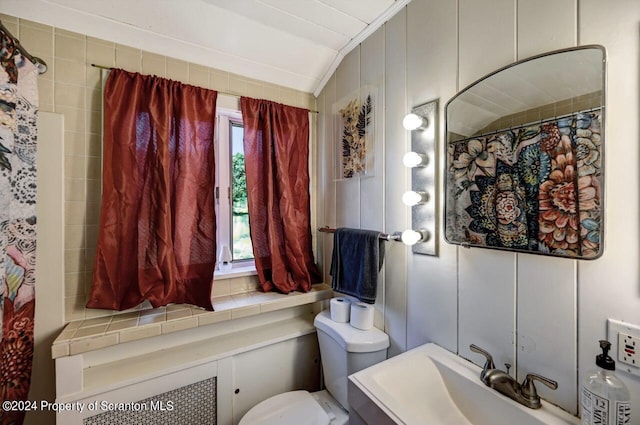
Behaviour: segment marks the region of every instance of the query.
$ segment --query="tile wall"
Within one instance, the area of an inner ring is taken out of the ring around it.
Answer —
[[[90,285],[98,233],[101,178],[101,71],[90,64],[121,68],[129,71],[155,75],[232,94],[267,99],[294,106],[315,109],[315,99],[311,93],[298,91],[164,56],[150,53],[122,45],[3,14],[0,14],[0,20],[31,54],[45,60],[49,70],[39,77],[40,110],[63,114],[65,119],[65,289],[65,322],[113,314],[109,311],[86,309],[85,304]],[[240,285],[253,285],[252,279],[244,277]],[[224,284],[220,289],[228,289],[230,285]]]
[[[540,107],[505,116],[489,124],[475,134],[480,134],[507,129],[513,127],[520,126],[539,121],[571,114],[577,111],[585,111],[594,108],[600,107],[603,103],[603,95],[601,91],[587,94],[568,99]]]

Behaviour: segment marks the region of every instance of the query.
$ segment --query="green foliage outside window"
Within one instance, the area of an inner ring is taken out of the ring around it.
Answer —
[[[237,153],[232,156],[232,176],[233,180],[232,189],[232,205],[233,227],[233,256],[234,260],[250,259],[253,258],[253,254],[249,226],[246,179],[244,157],[244,153]]]
[[[246,177],[244,163],[244,155],[240,153],[236,153],[232,158],[232,169],[233,183],[232,196],[233,214],[248,214],[247,199]]]

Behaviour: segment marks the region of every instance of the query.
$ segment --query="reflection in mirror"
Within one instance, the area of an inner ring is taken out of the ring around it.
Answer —
[[[585,46],[548,53],[520,61],[492,73],[469,86],[450,100],[446,106],[447,164],[445,207],[445,238],[449,243],[574,258],[593,259],[602,255],[604,198],[604,123],[606,64],[605,52],[603,46]]]

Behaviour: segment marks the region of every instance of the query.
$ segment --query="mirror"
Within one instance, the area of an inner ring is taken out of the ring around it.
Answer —
[[[604,132],[606,53],[602,46],[591,45],[555,51],[532,57],[502,68],[478,80],[454,96],[445,106],[447,145],[445,191],[445,239],[450,243],[473,247],[480,247],[582,259],[596,259],[603,253],[604,229]]]

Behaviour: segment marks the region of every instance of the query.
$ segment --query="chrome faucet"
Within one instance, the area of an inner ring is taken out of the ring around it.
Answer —
[[[537,409],[541,407],[541,401],[533,381],[538,380],[550,388],[555,390],[558,386],[557,382],[549,379],[537,374],[531,373],[527,374],[522,384],[521,384],[507,372],[495,368],[495,365],[491,354],[472,343],[470,346],[471,351],[481,354],[487,358],[479,378],[483,383],[493,389],[523,405],[530,408]],[[508,364],[507,368],[511,367]]]

